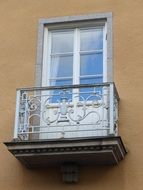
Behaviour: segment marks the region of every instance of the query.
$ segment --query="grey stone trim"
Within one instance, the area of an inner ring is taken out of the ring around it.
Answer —
[[[65,23],[72,22],[80,21],[78,22],[83,21],[92,20],[101,19],[108,18],[112,18],[112,14],[111,12],[107,12],[105,13],[95,13],[83,15],[71,16],[58,17],[46,19],[40,19],[40,23],[45,25],[45,24],[49,25],[48,24]]]
[[[104,13],[95,13],[83,15],[69,16],[59,17],[44,19],[40,19],[39,21],[38,38],[37,53],[37,57],[35,75],[35,86],[40,87],[42,84],[42,70],[43,64],[42,66],[43,60],[43,52],[44,34],[44,26],[50,26],[59,25],[59,28],[61,24],[67,25],[66,24],[84,21],[94,21],[105,19],[107,22],[107,82],[112,82],[113,80],[113,64],[112,45],[112,13],[110,12],[106,12]]]
[[[19,155],[23,156],[22,155],[34,153],[34,154],[41,153],[50,153],[48,154],[57,153],[68,153],[72,152],[72,154],[80,151],[83,152],[88,152],[88,151],[92,152],[104,150],[112,150],[113,147],[115,147],[115,145],[109,144],[110,145],[106,144],[108,145],[89,145],[85,146],[87,145],[82,146],[84,145],[78,146],[67,146],[63,147],[65,146],[57,147],[52,147],[40,148],[42,147],[32,148],[30,146],[30,150],[29,148],[25,149],[21,149],[11,150],[11,153],[14,155]],[[123,159],[122,157],[121,159]]]
[[[36,86],[40,86],[42,85],[41,81],[42,83],[42,70],[43,54],[43,47],[44,31],[44,25],[40,22],[39,21],[38,36],[38,40],[37,45],[38,43],[37,48],[37,58],[36,62],[35,77],[35,84]]]
[[[109,82],[113,82],[113,41],[111,40],[113,40],[112,36],[113,36],[112,32],[113,34],[112,23],[112,15],[111,17],[107,17],[107,81]]]

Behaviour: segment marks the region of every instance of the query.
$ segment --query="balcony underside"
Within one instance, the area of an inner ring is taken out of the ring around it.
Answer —
[[[78,165],[112,165],[116,164],[123,159],[126,153],[126,150],[123,143],[121,139],[121,137],[101,137],[97,138],[75,139],[54,140],[50,140],[26,141],[18,142],[20,141],[10,142],[5,142],[5,144],[8,148],[8,149],[19,161],[27,167],[30,168],[38,168],[54,166],[58,166],[62,165],[66,163],[74,163]]]

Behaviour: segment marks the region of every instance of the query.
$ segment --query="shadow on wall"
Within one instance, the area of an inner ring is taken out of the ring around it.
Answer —
[[[58,189],[67,190],[67,188],[71,190],[73,189],[76,190],[96,190],[94,189],[102,190],[104,189],[109,190],[114,189],[118,190],[124,189],[124,177],[123,164],[121,163],[120,162],[119,166],[102,166],[84,167],[80,168],[79,181],[76,183],[64,183],[62,180],[62,174],[60,170],[60,168],[56,168],[36,169],[26,169],[25,167],[21,165],[23,174],[23,185],[24,189],[31,189],[29,190],[35,189],[33,190],[40,189],[44,190],[48,189],[57,190],[58,187]]]

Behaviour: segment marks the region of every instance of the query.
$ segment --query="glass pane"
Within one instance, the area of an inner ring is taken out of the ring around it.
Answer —
[[[54,90],[50,92],[50,97],[49,102],[52,103],[58,103],[62,102],[62,101],[64,98],[66,102],[71,102],[72,100],[72,91],[70,90],[65,91],[59,90]]]
[[[100,99],[100,95],[102,94],[102,88],[104,87],[97,87],[95,88],[81,88],[80,91],[80,96],[81,96],[80,100],[84,99],[85,101],[85,99],[88,100],[86,99],[91,100]],[[89,84],[102,83],[103,81],[103,77],[95,77],[91,78],[84,78],[80,79],[80,84]],[[97,96],[92,96],[93,92],[96,92],[97,94]]]
[[[69,89],[65,90],[54,90],[50,91],[51,98],[50,101],[52,103],[57,103],[62,101],[62,98],[66,98],[66,101],[71,101],[72,97],[72,89]],[[52,86],[56,86],[71,85],[72,83],[72,79],[69,79],[65,80],[51,80],[50,85]]]
[[[88,75],[92,75],[101,74],[103,73],[103,55],[102,53],[99,53],[95,54],[82,54],[80,58],[80,76]]]
[[[50,70],[51,75],[50,78],[65,77],[72,77],[73,73],[73,56],[68,56],[69,55],[65,56],[52,56],[51,61],[51,72]]]
[[[94,77],[92,78],[80,78],[80,84],[89,84],[102,83],[103,81],[103,77]]]
[[[73,52],[73,31],[63,32],[61,32],[57,31],[59,32],[54,32],[50,35],[53,35],[51,36],[52,42],[52,53],[62,53],[69,52]]]
[[[57,86],[70,85],[72,84],[72,79],[65,79],[67,80],[62,79],[60,80],[50,80],[50,86]]]
[[[79,92],[80,96],[80,101],[86,100],[90,101],[95,100],[101,100],[102,98],[103,87],[98,87],[96,88],[84,88],[80,89],[80,94]]]
[[[103,30],[101,29],[90,29],[88,30],[81,30],[80,39],[80,50],[83,51],[96,50],[103,49]]]

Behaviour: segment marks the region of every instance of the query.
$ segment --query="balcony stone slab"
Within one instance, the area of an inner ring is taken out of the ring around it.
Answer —
[[[6,142],[4,143],[7,147],[10,152],[24,165],[29,168],[39,168],[57,166],[61,166],[65,164],[71,163],[79,166],[82,165],[115,165],[119,163],[125,156],[127,152],[120,136],[114,137],[110,136],[110,137],[87,138],[75,139],[70,139],[48,140],[26,141],[18,141]]]

